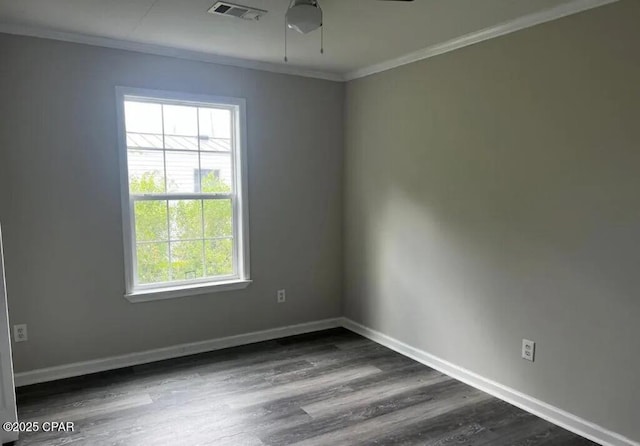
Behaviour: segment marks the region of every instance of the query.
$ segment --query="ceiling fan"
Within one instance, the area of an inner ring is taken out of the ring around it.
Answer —
[[[320,28],[321,32],[321,53],[324,53],[323,36],[323,13],[318,0],[292,0],[285,15],[285,54],[284,61],[288,62],[287,51],[287,36],[286,29],[290,28],[302,34],[307,34]],[[377,0],[380,1],[411,2],[415,0]]]

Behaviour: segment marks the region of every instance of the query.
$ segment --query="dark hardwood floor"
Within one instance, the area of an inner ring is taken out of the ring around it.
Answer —
[[[574,446],[595,444],[346,330],[338,329],[272,341],[17,389],[19,421],[74,421],[74,433],[52,432],[23,433],[16,445],[127,445],[221,445],[238,446],[283,445],[335,446],[344,445],[492,445],[555,445]]]

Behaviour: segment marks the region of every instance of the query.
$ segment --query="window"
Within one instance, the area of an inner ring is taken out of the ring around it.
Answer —
[[[127,298],[133,301],[149,300],[245,287],[249,284],[246,186],[244,146],[244,101],[237,99],[184,95],[174,93],[118,88],[117,94],[120,113],[123,213],[126,262]]]

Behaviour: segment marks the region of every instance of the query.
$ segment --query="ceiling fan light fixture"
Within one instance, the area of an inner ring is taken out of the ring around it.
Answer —
[[[322,26],[323,15],[322,10],[318,5],[316,1],[297,1],[288,10],[286,14],[286,22],[288,27],[304,34],[314,31]]]

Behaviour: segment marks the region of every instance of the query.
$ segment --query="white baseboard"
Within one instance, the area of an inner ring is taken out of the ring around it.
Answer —
[[[15,374],[15,383],[17,387],[109,370],[211,351],[338,327],[342,326],[369,339],[496,397],[550,422],[605,446],[640,446],[639,443],[549,404],[477,374],[377,331],[364,326],[346,318],[334,318],[210,340],[145,351],[124,355],[23,372]]]
[[[232,347],[333,328],[341,326],[341,318],[334,318],[265,330],[210,340],[191,343],[100,359],[34,370],[15,374],[15,383],[17,387],[83,375],[137,365]]]
[[[342,326],[369,339],[441,372],[509,403],[561,427],[605,446],[640,446],[640,444],[632,440],[549,404],[472,372],[424,351],[418,349],[382,333],[359,324],[347,318],[342,318]]]

